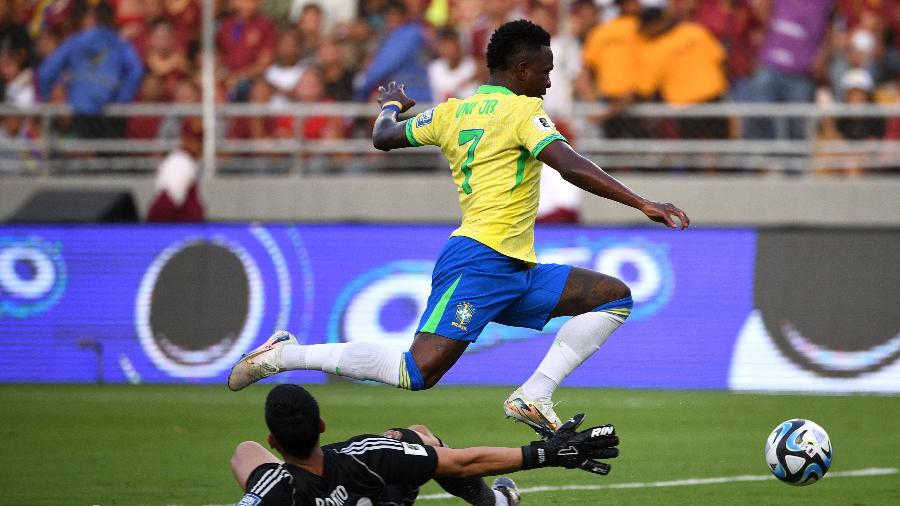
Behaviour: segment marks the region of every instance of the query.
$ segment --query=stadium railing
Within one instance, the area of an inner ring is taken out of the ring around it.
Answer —
[[[890,121],[900,121],[900,104],[855,106],[839,104],[824,106],[809,104],[711,104],[680,108],[650,104],[631,107],[626,113],[644,126],[639,138],[605,138],[599,118],[606,110],[601,103],[575,103],[568,114],[556,115],[557,121],[568,125],[577,148],[604,168],[699,173],[778,173],[799,175],[831,170],[854,170],[865,173],[896,173],[900,163],[900,140],[844,140],[821,134],[826,121],[845,118],[883,121],[885,131]],[[206,166],[206,175],[229,174],[342,174],[378,170],[435,171],[447,168],[437,149],[398,150],[385,154],[373,149],[369,136],[375,113],[372,103],[318,103],[275,106],[264,104],[227,104],[215,106],[214,145],[215,159]],[[162,157],[180,144],[178,133],[166,138],[143,132],[145,138],[73,138],[63,125],[72,113],[68,106],[40,104],[27,109],[0,105],[0,175],[53,175],[99,173],[152,173]],[[124,119],[156,118],[162,121],[204,116],[200,104],[116,104],[105,109],[104,116]],[[229,135],[229,125],[240,118],[293,118],[287,123],[294,132],[286,138],[236,139]],[[802,136],[795,139],[747,139],[741,135],[749,121],[790,120],[802,126]],[[311,118],[341,118],[348,136],[332,139],[304,139],[303,122]],[[677,128],[686,128],[683,119],[693,120],[688,128],[702,128],[702,119],[725,119],[728,126],[727,138],[703,138],[703,132],[689,132],[681,139]],[[425,110],[426,106],[417,106],[414,111]]]

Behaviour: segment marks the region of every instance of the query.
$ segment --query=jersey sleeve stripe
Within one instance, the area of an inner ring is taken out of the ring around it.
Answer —
[[[352,443],[342,448],[341,451],[351,449],[355,449],[364,446],[377,443],[381,444],[392,445],[402,448],[402,443],[394,439],[379,437],[373,437],[371,438],[366,438]]]
[[[568,143],[567,139],[562,135],[558,133],[554,133],[549,135],[539,142],[534,148],[531,152],[532,157],[537,158],[541,151],[548,145],[553,141],[557,140],[561,140]]]
[[[253,487],[249,492],[258,495],[259,490],[261,490],[265,485],[278,468],[277,467],[271,469],[267,471]]]
[[[413,126],[413,121],[415,117],[414,117],[407,120],[405,126],[405,131],[407,139],[412,147],[417,147],[422,145],[417,142],[414,136],[412,128]]]
[[[261,497],[263,497],[282,480],[287,479],[289,482],[293,480],[293,478],[291,474],[282,468],[281,470],[275,478],[271,480],[267,487],[257,494]]]

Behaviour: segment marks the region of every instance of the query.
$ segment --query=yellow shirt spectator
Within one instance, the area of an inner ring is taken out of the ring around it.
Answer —
[[[647,40],[641,49],[637,89],[641,95],[651,96],[658,92],[667,103],[674,105],[684,105],[706,102],[723,96],[728,88],[724,67],[726,52],[719,42],[705,27],[693,22],[682,22],[657,37]]]
[[[582,56],[585,66],[591,69],[594,75],[596,91],[604,98],[620,98],[635,90],[637,67],[638,48],[642,41],[639,32],[639,20],[636,16],[624,15],[595,28],[588,34],[582,52]]]

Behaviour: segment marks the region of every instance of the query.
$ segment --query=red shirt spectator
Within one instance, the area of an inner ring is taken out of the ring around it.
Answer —
[[[233,118],[231,126],[229,130],[229,137],[235,139],[253,140],[256,139],[269,139],[272,133],[276,128],[275,117],[271,116],[241,116]],[[272,89],[262,78],[252,83],[249,94],[249,102],[256,104],[268,104],[272,96]]]
[[[163,88],[163,101],[171,101],[177,86],[191,74],[191,64],[187,57],[185,48],[176,35],[174,26],[167,21],[159,20],[153,25],[143,58],[149,75],[157,76],[162,80]]]
[[[709,29],[728,50],[728,73],[731,80],[748,76],[755,70],[757,54],[763,38],[766,25],[764,18],[765,14],[757,6],[751,5],[753,1],[743,0],[701,0],[696,12],[695,20]]]
[[[165,0],[165,13],[167,18],[175,27],[177,33],[186,41],[199,41],[201,32],[201,10],[199,0]]]
[[[339,139],[345,137],[345,124],[343,118],[332,116],[310,116],[304,118],[300,127],[300,136],[305,139]],[[308,68],[303,73],[294,91],[294,99],[300,103],[311,103],[332,102],[325,96],[325,87],[321,71],[315,68]],[[291,116],[275,118],[275,134],[280,138],[295,138],[295,118]]]
[[[277,28],[273,21],[259,13],[259,0],[233,0],[236,13],[223,21],[216,35],[216,42],[219,49],[222,53],[224,62],[233,79],[240,80],[260,75],[272,62],[278,38]]]

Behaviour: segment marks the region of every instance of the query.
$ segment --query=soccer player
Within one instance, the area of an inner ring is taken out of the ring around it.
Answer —
[[[342,442],[320,446],[320,435],[326,429],[317,402],[309,392],[297,385],[281,384],[271,390],[266,400],[265,419],[270,432],[266,440],[284,459],[280,459],[257,443],[246,440],[237,446],[231,460],[233,474],[245,493],[238,506],[293,505],[319,505],[323,506],[388,504],[401,505],[413,503],[418,493],[418,487],[433,478],[448,492],[476,505],[518,506],[520,497],[516,484],[507,477],[497,478],[492,490],[478,477],[526,469],[551,466],[580,469],[597,474],[608,474],[611,465],[593,459],[616,458],[618,439],[611,424],[576,432],[584,416],[579,414],[562,426],[556,435],[545,441],[538,441],[518,448],[480,447],[453,449],[446,446],[424,426],[414,426],[409,429],[392,429],[379,436],[368,434],[356,436]]]
[[[571,148],[543,110],[541,97],[550,85],[549,72],[554,67],[548,32],[527,20],[505,23],[494,32],[487,49],[488,84],[480,87],[475,95],[463,100],[451,99],[408,120],[399,122],[396,115],[411,108],[416,103],[405,95],[403,85],[392,83],[380,89],[382,110],[373,128],[374,147],[384,150],[429,144],[439,146],[449,161],[463,213],[462,225],[454,231],[440,255],[433,273],[431,294],[409,351],[399,355],[378,344],[361,341],[302,346],[288,333],[281,330],[235,365],[227,383],[234,391],[262,378],[287,369],[313,369],[358,379],[374,380],[412,390],[426,389],[437,383],[490,321],[541,330],[552,317],[575,316],[561,327],[553,344],[534,374],[505,400],[504,411],[510,417],[526,423],[546,437],[561,426],[550,396],[570,373],[591,356],[627,318],[633,305],[629,288],[619,278],[571,266],[537,263],[533,242],[541,163],[552,166],[569,182],[592,193],[638,209],[652,220],[683,229],[690,224],[685,213],[670,203],[653,202],[636,194]]]

